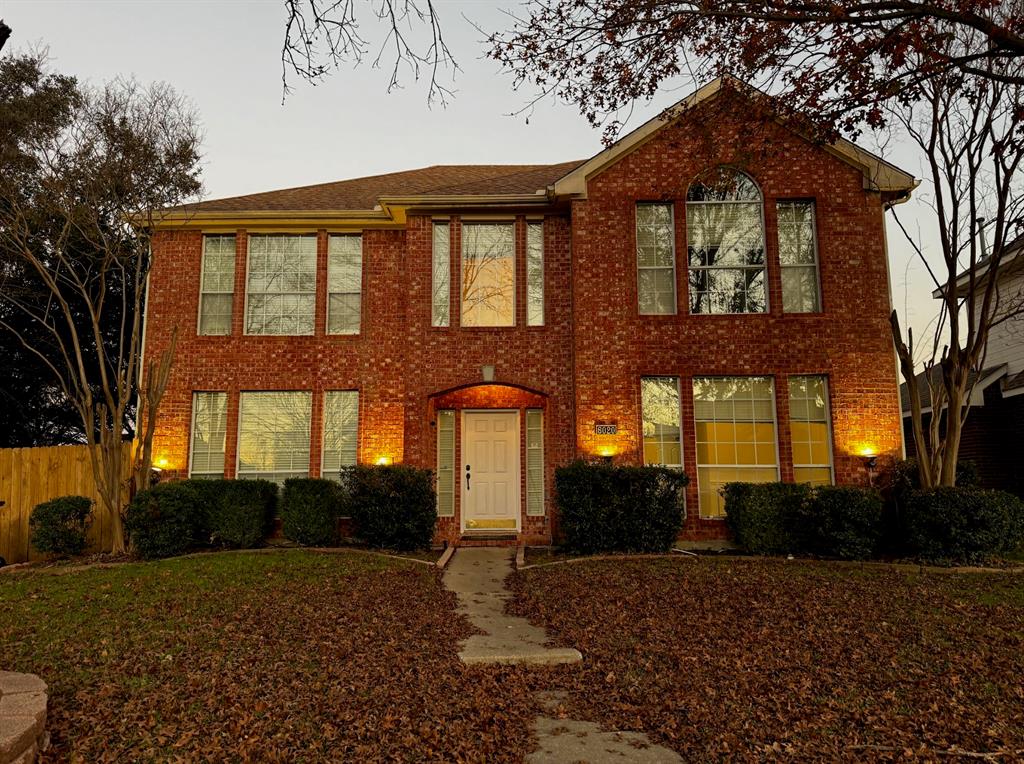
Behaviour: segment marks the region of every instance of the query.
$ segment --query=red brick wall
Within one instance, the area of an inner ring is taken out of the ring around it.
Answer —
[[[868,446],[883,454],[879,467],[899,454],[901,437],[894,358],[887,320],[889,307],[881,202],[878,194],[864,191],[862,173],[783,129],[767,129],[762,138],[771,143],[771,157],[757,161],[738,153],[727,117],[715,112],[720,135],[710,156],[698,111],[676,128],[666,130],[590,181],[587,200],[573,202],[573,277],[577,447],[583,455],[595,455],[608,446],[616,450],[616,461],[640,462],[640,376],[669,375],[681,377],[684,466],[691,479],[685,532],[689,537],[721,536],[723,522],[698,518],[691,378],[704,375],[766,375],[775,377],[781,476],[793,480],[788,427],[788,374],[827,374],[832,406],[836,482],[863,483],[868,478],[859,451]],[[739,316],[688,315],[685,196],[690,183],[700,172],[719,164],[735,164],[750,174],[761,188],[764,199],[770,313]],[[814,199],[816,206],[823,313],[810,315],[783,315],[775,209],[776,199]],[[672,201],[675,211],[678,314],[665,316],[638,315],[634,206],[638,201]],[[618,436],[595,436],[594,423],[616,421]]]
[[[836,477],[842,484],[863,482],[868,478],[858,451],[869,446],[890,459],[900,451],[900,430],[895,371],[887,323],[888,297],[881,200],[864,189],[861,172],[780,129],[768,128],[773,154],[756,162],[732,153],[728,120],[715,119],[722,139],[711,150],[697,113],[679,129],[667,130],[590,181],[588,199],[573,202],[570,210],[550,209],[545,220],[545,326],[526,327],[525,216],[515,215],[517,252],[516,327],[497,329],[459,327],[458,283],[452,287],[451,328],[431,327],[432,222],[430,216],[411,214],[404,230],[364,230],[363,330],[356,336],[325,336],[327,231],[318,231],[318,284],[315,332],[311,337],[243,337],[246,233],[238,230],[233,331],[229,337],[196,336],[202,234],[197,231],[162,231],[155,237],[146,343],[150,357],[167,345],[172,327],[179,326],[178,352],[155,441],[155,457],[166,460],[170,477],[186,475],[192,391],[228,392],[227,475],[234,475],[239,392],[249,390],[308,390],[313,392],[311,475],[319,474],[323,392],[336,389],[360,390],[359,460],[373,463],[380,455],[433,469],[436,461],[435,409],[471,407],[498,394],[503,408],[542,407],[545,414],[546,518],[526,518],[524,485],[522,527],[529,541],[550,540],[553,530],[553,472],[577,455],[590,458],[609,445],[623,463],[640,461],[639,383],[644,374],[681,377],[684,462],[688,474],[696,476],[691,378],[700,375],[770,375],[776,380],[780,466],[783,479],[793,479],[788,427],[787,374],[827,374],[832,402]],[[685,193],[693,177],[710,166],[731,162],[742,164],[764,191],[770,313],[740,316],[687,316]],[[783,315],[776,232],[776,199],[815,199],[824,312],[816,315]],[[634,204],[652,199],[675,202],[678,315],[637,315]],[[722,522],[698,519],[696,479],[689,488],[686,534],[694,538],[723,536]],[[452,280],[457,283],[460,222],[451,216]],[[456,519],[442,521],[438,537],[452,539],[459,535],[458,493]],[[466,388],[482,381],[482,366],[494,365],[497,388]],[[617,422],[617,436],[594,436],[597,421]]]

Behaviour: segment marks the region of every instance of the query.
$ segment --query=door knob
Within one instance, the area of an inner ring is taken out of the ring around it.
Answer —
[[[470,490],[471,467],[468,463],[466,466],[466,487],[467,491]]]

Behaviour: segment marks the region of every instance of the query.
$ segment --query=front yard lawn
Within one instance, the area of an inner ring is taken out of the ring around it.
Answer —
[[[1024,576],[1009,574],[904,573],[878,567],[781,560],[682,559],[594,561],[522,571],[512,578],[517,597],[510,609],[550,629],[559,643],[579,648],[585,657],[582,666],[552,673],[551,687],[569,691],[567,715],[601,723],[611,728],[642,730],[694,761],[733,759],[848,760],[910,758],[956,761],[953,750],[1003,754],[990,760],[1022,760],[1024,752]]]
[[[0,576],[0,668],[39,673],[50,686],[49,728],[53,744],[44,761],[249,760],[265,761],[472,760],[517,760],[529,742],[530,705],[518,675],[508,670],[465,670],[458,661],[456,643],[472,628],[454,612],[455,597],[443,589],[434,567],[359,553],[320,554],[296,550],[267,553],[230,553],[67,572],[44,571]]]

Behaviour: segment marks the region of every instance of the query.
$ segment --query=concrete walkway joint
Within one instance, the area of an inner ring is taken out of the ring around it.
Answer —
[[[570,648],[551,648],[546,646],[547,636],[544,630],[529,623],[526,619],[505,614],[505,604],[511,596],[503,581],[512,571],[513,550],[506,548],[485,548],[458,548],[447,567],[443,576],[446,587],[458,596],[459,612],[464,613],[476,627],[486,633],[470,636],[463,645],[458,657],[466,664],[526,664],[549,665],[575,663],[583,660],[580,651]]]

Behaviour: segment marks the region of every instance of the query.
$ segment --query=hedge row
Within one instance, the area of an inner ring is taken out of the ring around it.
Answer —
[[[974,564],[1019,549],[1024,542],[1024,502],[1011,494],[971,487],[944,488],[921,490],[909,486],[893,495],[900,497],[886,509],[882,496],[872,489],[834,486],[814,488],[808,485],[773,483],[760,484],[730,483],[724,487],[727,522],[737,545],[754,554],[804,554],[845,559],[867,559],[877,555],[884,544],[889,553],[938,564]]]
[[[260,545],[272,529],[277,506],[278,490],[276,484],[265,480],[203,480],[194,479],[160,484],[136,495],[126,510],[125,527],[130,542],[144,559],[168,557],[203,548],[251,548]]]
[[[684,489],[688,482],[687,476],[675,470],[657,467],[615,466],[577,461],[555,471],[556,497],[563,545],[570,550],[586,553],[607,551],[656,552],[668,551],[676,540],[682,527],[684,515]]]

